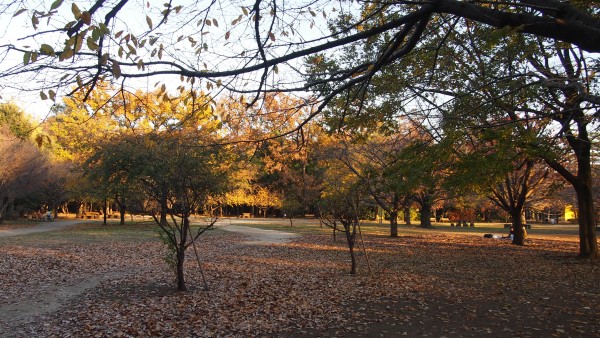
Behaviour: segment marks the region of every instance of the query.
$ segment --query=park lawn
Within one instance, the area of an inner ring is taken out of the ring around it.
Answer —
[[[503,223],[488,222],[476,223],[474,227],[456,227],[452,226],[447,222],[432,223],[433,228],[425,229],[418,227],[418,222],[414,221],[412,225],[398,224],[398,232],[400,236],[411,234],[445,234],[450,235],[459,234],[479,236],[490,233],[501,236],[507,236],[509,229],[505,228]],[[291,227],[288,219],[274,219],[234,219],[228,220],[231,224],[249,226],[263,229],[274,230],[303,234],[332,233],[332,229],[320,224],[318,220],[312,219],[294,219]],[[527,229],[528,235],[531,238],[566,241],[579,241],[577,224],[568,223],[552,225],[546,224],[532,224],[531,229]],[[361,221],[361,229],[364,235],[369,235],[387,237],[390,233],[390,229],[389,222]]]
[[[210,290],[203,291],[198,266],[190,249],[186,269],[189,289],[186,293],[175,292],[172,274],[163,262],[164,248],[150,224],[102,226],[98,223],[87,223],[68,230],[0,239],[0,280],[4,291],[0,297],[0,329],[6,337],[15,336],[279,336],[283,337],[336,336],[505,336],[600,336],[600,313],[597,284],[600,268],[599,262],[576,259],[577,242],[530,238],[524,248],[505,242],[457,232],[426,232],[416,229],[403,229],[399,238],[390,238],[365,230],[365,246],[371,271],[361,248],[358,257],[359,275],[350,276],[347,250],[343,241],[333,242],[329,231],[315,232],[319,225],[296,225],[304,234],[285,244],[271,245],[246,244],[243,235],[217,230],[206,232],[199,244],[202,265]],[[58,290],[53,311],[37,315],[11,315],[11,309],[21,309],[22,314],[39,299],[52,303],[46,295]]]

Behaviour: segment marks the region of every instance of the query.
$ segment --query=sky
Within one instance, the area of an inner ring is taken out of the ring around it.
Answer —
[[[219,22],[218,27],[214,24],[204,28],[211,33],[207,36],[198,32],[200,26],[193,10],[185,15],[174,16],[169,19],[171,26],[161,31],[165,40],[176,40],[182,36],[186,37],[175,46],[178,49],[169,51],[183,55],[182,61],[189,61],[199,68],[206,63],[210,70],[232,68],[230,62],[236,58],[226,56],[235,55],[255,41],[242,38],[254,30],[238,25],[234,31],[232,21],[244,12],[239,4],[251,5],[253,1],[222,1],[219,5],[230,6],[212,11],[207,17],[212,22]],[[50,115],[51,100],[41,100],[39,87],[44,85],[45,78],[33,79],[22,79],[20,83],[12,82],[4,86],[0,83],[0,93],[3,101],[13,101],[39,121]],[[26,0],[25,5],[12,2],[0,5],[0,45],[13,44],[20,47],[29,44],[36,46],[47,42],[34,37],[30,43],[17,39],[24,34],[34,33],[31,22],[31,13],[27,12],[13,16],[20,9],[29,5]],[[290,41],[310,40],[324,33],[326,17],[319,15],[324,12],[333,15],[334,1],[331,6],[311,10],[303,9],[303,14],[299,14],[298,19],[288,17],[286,22],[292,22],[296,27],[294,34],[289,36]],[[133,6],[131,10],[123,12],[133,14],[126,17],[127,22],[117,22],[116,26],[109,27],[113,35],[122,28],[117,25],[124,25],[133,31],[142,32],[148,30],[147,15],[156,25],[160,20],[160,7],[162,3],[154,3],[134,0],[129,2],[127,6]],[[71,11],[71,3],[64,2],[58,9],[60,15],[54,17],[49,21],[41,20],[39,24],[40,29],[53,28],[47,24],[61,27],[74,17]],[[196,59],[189,47],[187,36],[192,36],[199,40],[207,41],[214,49],[207,53],[197,54]],[[11,64],[22,64],[23,55],[21,53],[12,55],[0,55],[2,68]],[[128,85],[147,90],[154,90],[154,83],[163,79],[145,79],[138,81],[131,81]],[[280,65],[278,74],[272,74],[273,78],[279,76],[279,81],[291,80],[291,68],[285,69],[286,65]],[[54,1],[31,1],[37,8],[28,7],[27,9],[48,10]],[[278,35],[275,43],[285,44],[286,36]],[[251,86],[253,81],[238,81],[235,86],[241,88],[249,82]],[[223,38],[227,29],[231,29],[231,38],[227,41]],[[90,5],[90,1],[76,1],[81,7]],[[22,91],[9,87],[20,87],[32,89],[32,91]],[[63,88],[62,93],[57,89],[58,101],[67,89]],[[183,4],[193,4],[193,1],[181,0]],[[310,19],[318,23],[309,25]],[[299,67],[302,63],[296,63],[293,67]],[[166,81],[170,84],[179,81]],[[279,26],[280,31],[287,28]],[[188,24],[181,24],[189,19]]]

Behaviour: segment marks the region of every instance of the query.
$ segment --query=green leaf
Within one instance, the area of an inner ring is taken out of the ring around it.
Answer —
[[[121,71],[119,63],[113,60],[112,63],[112,72],[115,77],[116,78],[118,79],[121,75]]]
[[[74,2],[71,7],[71,10],[75,18],[78,19],[80,18],[82,13],[81,12],[78,6],[77,6]]]
[[[108,63],[109,55],[108,53],[104,53],[101,58],[100,60],[100,64],[105,65]]]
[[[22,8],[20,9],[16,12],[14,12],[16,13],[12,16],[15,17],[21,14],[26,11],[28,10],[26,8]]]
[[[63,1],[64,0],[55,0],[52,4],[50,10],[54,10],[58,8],[62,5]]]
[[[92,51],[97,51],[99,49],[99,45],[96,43],[92,37],[88,37],[87,40],[87,47]]]
[[[73,50],[69,47],[67,47],[60,53],[59,60],[62,61],[67,60],[65,59],[71,58],[74,54]]]
[[[40,48],[40,53],[51,56],[54,56],[55,54],[54,50],[50,45],[46,44],[42,44]]]
[[[32,20],[32,24],[35,30],[36,28],[37,30],[37,25],[39,24],[39,20],[35,13],[32,15],[31,22]]]
[[[30,63],[31,57],[31,52],[25,52],[23,58],[24,65],[26,65]]]

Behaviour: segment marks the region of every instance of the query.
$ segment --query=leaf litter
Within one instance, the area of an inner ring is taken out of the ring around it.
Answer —
[[[186,262],[187,292],[176,292],[172,273],[163,261],[164,247],[156,240],[115,242],[67,243],[47,245],[30,242],[20,246],[17,241],[3,241],[0,247],[1,255],[0,331],[7,337],[33,336],[44,337],[157,337],[180,336],[259,337],[268,336],[285,337],[444,336],[448,337],[509,336],[532,337],[600,336],[600,313],[598,283],[600,268],[599,262],[575,259],[576,243],[547,240],[530,239],[525,247],[512,246],[509,242],[468,236],[439,234],[402,236],[398,238],[365,237],[373,275],[367,272],[365,257],[359,254],[359,275],[349,276],[349,258],[344,241],[334,242],[328,235],[306,235],[294,238],[287,243],[269,245],[244,242],[244,234],[216,231],[200,239],[199,248],[204,272],[208,279],[209,291],[204,290],[197,264],[190,250]],[[43,311],[23,311],[28,308],[40,307]]]

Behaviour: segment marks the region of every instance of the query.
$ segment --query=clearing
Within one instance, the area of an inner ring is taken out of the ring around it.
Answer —
[[[372,272],[368,273],[364,251],[359,252],[359,275],[350,276],[347,249],[341,235],[337,242],[313,220],[295,222],[293,227],[281,220],[234,219],[221,221],[219,227],[202,235],[199,247],[203,269],[209,284],[209,291],[204,291],[193,250],[188,251],[187,268],[188,293],[175,293],[172,274],[162,259],[165,252],[151,224],[101,226],[98,221],[90,221],[57,231],[26,234],[0,239],[0,281],[4,291],[0,296],[0,329],[4,337],[99,336],[193,336],[362,337],[366,336],[527,337],[553,336],[576,337],[600,337],[600,313],[598,283],[600,263],[575,258],[578,244],[567,228],[553,235],[551,229],[533,227],[525,247],[517,247],[504,240],[485,239],[473,229],[462,230],[440,227],[433,231],[401,226],[399,238],[387,238],[385,225],[365,227],[365,244]],[[503,232],[501,228],[477,229],[479,232]]]

